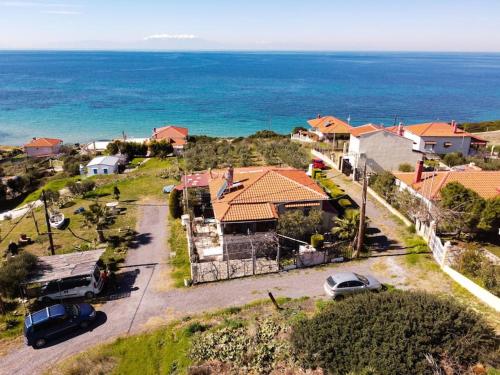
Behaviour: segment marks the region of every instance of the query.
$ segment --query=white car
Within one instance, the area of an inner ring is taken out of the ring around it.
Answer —
[[[83,297],[90,299],[101,292],[104,286],[104,280],[97,265],[94,269],[93,273],[86,275],[74,277],[68,277],[57,280],[50,281],[41,287],[41,294],[38,299],[47,303],[62,299],[79,297]]]
[[[344,272],[340,273],[335,273],[327,278],[324,284],[324,289],[328,296],[334,299],[348,295],[370,291],[377,292],[383,289],[383,285],[378,280],[372,276],[367,275],[367,276],[362,275],[352,272]]]

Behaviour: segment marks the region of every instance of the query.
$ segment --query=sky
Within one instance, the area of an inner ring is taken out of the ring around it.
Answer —
[[[468,51],[500,52],[500,0],[202,0],[0,0],[0,49],[86,49],[129,50],[249,50],[416,51]]]

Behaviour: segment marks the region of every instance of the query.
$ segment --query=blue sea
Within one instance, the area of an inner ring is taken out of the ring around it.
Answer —
[[[396,120],[408,123],[437,120],[477,121],[500,118],[500,54],[323,52],[311,53],[167,52],[44,52],[2,51],[0,55],[0,144],[22,144],[34,136],[60,137],[67,142],[80,142],[117,137],[124,131],[129,137],[149,136],[152,128],[175,123],[189,127],[192,133],[222,136],[242,136],[264,128],[279,132],[289,132],[294,126],[306,124],[306,120],[320,114],[330,114],[346,119],[349,115],[354,125],[370,122],[392,125]]]

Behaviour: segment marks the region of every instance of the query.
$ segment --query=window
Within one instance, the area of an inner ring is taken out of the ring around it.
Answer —
[[[349,282],[343,282],[339,284],[337,288],[345,288],[349,287]]]
[[[104,168],[103,171],[104,174],[108,174],[108,168]]]
[[[360,281],[356,280],[352,280],[354,281],[350,281],[349,284],[350,287],[361,287],[365,285],[365,284]]]
[[[96,175],[98,174],[98,169],[96,168],[93,169],[93,174]]]
[[[448,148],[452,146],[453,144],[450,142],[444,142],[443,146],[445,147],[443,148]]]
[[[333,288],[336,284],[336,283],[332,277],[330,275],[327,279],[327,282],[329,286]]]

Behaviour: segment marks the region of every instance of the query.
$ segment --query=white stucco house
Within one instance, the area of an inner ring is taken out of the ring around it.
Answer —
[[[455,120],[450,123],[442,122],[433,122],[403,126],[401,125],[388,128],[388,130],[409,139],[413,141],[413,149],[424,153],[439,154],[445,154],[455,152],[461,153],[466,156],[475,154],[480,148],[486,146],[487,141],[467,132],[457,127]]]
[[[397,171],[400,164],[407,163],[413,166],[417,161],[422,159],[422,153],[414,150],[412,141],[395,133],[388,131],[383,127],[371,124],[361,126],[352,128],[349,143],[348,151],[343,160],[347,159],[353,170],[363,168],[366,162],[367,172]]]
[[[87,174],[87,176],[100,175],[114,174],[119,172],[119,166],[122,162],[122,158],[115,156],[100,156],[91,160],[86,166],[83,172]]]

